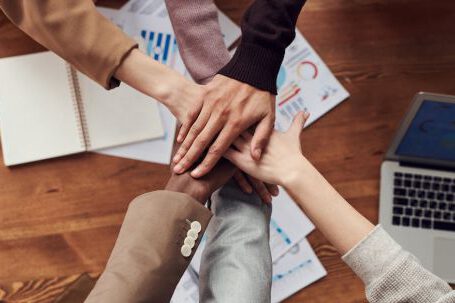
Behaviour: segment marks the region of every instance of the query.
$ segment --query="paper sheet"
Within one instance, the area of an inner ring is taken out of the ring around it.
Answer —
[[[131,0],[126,3],[119,11],[119,16],[117,17],[117,21],[122,27],[127,22],[127,18],[128,13],[139,15],[144,15],[150,17],[168,18],[167,8],[163,0]],[[226,46],[229,47],[236,41],[240,38],[241,34],[240,27],[236,25],[233,21],[226,16],[222,11],[218,10],[218,16],[221,29],[224,39]]]
[[[314,225],[302,211],[301,211],[284,190],[285,189],[280,188],[280,194],[274,198],[271,218],[270,231],[270,245],[273,262],[277,260],[284,254],[303,239],[314,229]],[[194,255],[190,266],[198,273],[199,271],[202,255],[206,242],[206,238],[204,234],[197,250]]]
[[[173,295],[170,302],[173,303],[195,303],[199,302],[199,292],[198,281],[197,277],[193,277],[193,274],[191,273],[191,269],[187,269],[184,273],[181,279],[177,285]]]
[[[307,239],[302,239],[299,243],[295,244],[289,251],[273,263],[273,267],[271,297],[273,303],[282,301],[300,290],[327,275],[326,271],[316,256]],[[174,303],[189,302],[194,303],[199,302],[198,285],[198,278],[192,275],[192,270],[188,268],[178,285],[170,302]]]
[[[163,0],[133,0],[126,3],[120,10],[98,7],[98,10],[106,17],[114,22],[128,34],[137,40],[142,51],[154,58],[183,74],[187,73],[180,56],[176,50],[175,39],[170,21]],[[164,106],[160,104],[160,112],[165,134],[163,138],[96,151],[103,154],[162,164],[169,164],[171,156],[177,121]],[[240,37],[240,28],[219,11],[220,23],[225,41],[226,45],[229,46]],[[151,39],[152,33],[155,38],[161,33],[161,41],[162,46],[157,47],[158,39]]]
[[[333,75],[322,60],[311,46],[298,30],[296,30],[296,37],[292,44],[286,49],[285,56],[277,78],[278,93],[276,107],[276,121],[275,128],[282,131],[286,131],[296,113],[305,109],[311,114],[305,126],[308,126],[341,102],[350,96],[349,94]]]
[[[135,16],[128,12],[128,16],[120,18],[121,15],[119,10],[98,7],[98,9],[103,15],[112,20],[131,36],[137,39],[143,51],[156,59],[183,74],[187,71],[186,70],[178,52],[178,48],[173,48],[175,40],[170,22],[160,22],[162,19],[152,18],[148,18],[146,14],[141,18],[135,18],[135,23],[129,26],[125,26],[122,22],[126,22]],[[163,164],[169,164],[171,156],[177,122],[174,116],[161,104],[159,104],[160,114],[163,123],[164,135],[162,138],[107,149],[99,150],[98,153],[109,155]],[[163,48],[163,54],[156,54],[152,52],[152,44],[145,42],[153,31],[158,31],[162,34]],[[126,9],[137,9],[141,2],[144,6],[149,1],[130,1],[125,5],[129,5]],[[134,6],[129,3],[135,2]],[[142,33],[145,38],[141,38]],[[148,30],[149,28],[154,30]]]
[[[325,276],[327,273],[315,254],[309,243],[306,239],[303,239],[278,260],[273,263],[273,272],[272,281],[271,302],[279,302],[283,300],[303,288]]]

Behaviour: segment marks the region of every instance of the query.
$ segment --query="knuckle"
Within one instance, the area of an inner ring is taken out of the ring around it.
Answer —
[[[196,135],[200,133],[201,129],[199,126],[200,125],[196,125],[196,124],[192,126],[190,130],[190,132],[192,135]]]
[[[222,154],[222,150],[220,146],[216,145],[213,145],[209,148],[208,153],[209,155],[214,156],[218,156]]]
[[[201,138],[198,138],[195,142],[195,147],[198,149],[200,149],[200,147],[205,147],[207,144],[208,146],[209,140],[205,137]]]
[[[229,107],[224,107],[226,108],[220,109],[218,113],[221,118],[226,119],[231,115],[232,111]]]
[[[182,155],[186,153],[190,146],[189,142],[186,140],[185,140],[180,147],[177,153],[177,154],[181,154]]]
[[[193,110],[190,110],[187,114],[186,118],[188,118],[186,119],[192,121],[195,120],[197,117],[197,112]]]
[[[185,168],[187,166],[188,160],[187,156],[186,156],[182,158],[179,162],[180,165]]]
[[[229,124],[230,128],[232,128],[232,129],[237,131],[241,130],[241,129],[243,125],[243,120],[239,118],[234,118],[236,119],[232,119],[232,120]]]

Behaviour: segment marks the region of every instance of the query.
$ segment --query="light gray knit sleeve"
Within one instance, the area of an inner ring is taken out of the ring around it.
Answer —
[[[455,291],[444,281],[422,267],[417,258],[408,252],[402,249],[400,245],[394,241],[382,227],[378,225],[372,232],[342,257],[344,261],[356,274],[365,283],[367,300],[372,303],[398,302],[425,303],[433,302],[442,303],[455,302]]]

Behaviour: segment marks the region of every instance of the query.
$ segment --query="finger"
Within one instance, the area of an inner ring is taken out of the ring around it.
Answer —
[[[200,111],[200,109],[196,111],[192,109],[190,109],[186,115],[185,117],[185,121],[181,121],[181,125],[179,129],[178,135],[176,140],[178,143],[182,143],[186,136],[190,128],[197,119],[199,115]]]
[[[204,128],[208,121],[210,117],[210,111],[205,108],[203,108],[200,114],[192,125],[184,139],[183,142],[173,158],[173,162],[176,163],[180,161],[186,153],[191,146],[194,140]]]
[[[278,186],[273,184],[265,183],[265,187],[266,186],[268,191],[271,195],[276,197],[276,195],[277,197],[279,193],[279,189]]]
[[[249,145],[246,140],[240,136],[236,138],[232,144],[240,151],[242,152],[249,149]]]
[[[242,169],[239,165],[243,164],[242,153],[238,151],[233,148],[230,148],[224,153],[223,157],[230,161],[232,164]]]
[[[191,177],[198,178],[203,176],[209,172],[216,164],[218,160],[222,157],[225,152],[236,138],[238,137],[241,131],[237,130],[240,128],[226,126],[220,133],[215,141],[210,147],[202,163],[198,165],[198,167],[191,172]]]
[[[211,118],[206,125],[202,131],[197,137],[189,149],[183,157],[174,168],[174,172],[179,174],[184,172],[188,169],[200,158],[202,154],[210,143],[211,143],[222,127],[222,123],[220,120]]]
[[[309,116],[309,113],[307,112],[299,112],[294,118],[292,123],[288,131],[290,133],[298,137],[302,131],[305,124]]]
[[[248,131],[246,131],[242,133],[241,136],[245,141],[250,142],[252,141],[253,135]]]
[[[251,155],[256,161],[260,160],[262,152],[266,146],[270,137],[272,133],[274,124],[274,117],[269,115],[259,122],[254,133],[251,146]]]
[[[255,178],[248,176],[248,179],[249,181],[252,185],[254,189],[264,203],[266,203],[270,204],[272,201],[272,197],[269,192],[267,188],[264,183]]]
[[[250,194],[253,192],[253,189],[249,182],[247,180],[243,173],[241,171],[237,170],[238,171],[234,174],[234,178],[239,186],[243,192]]]

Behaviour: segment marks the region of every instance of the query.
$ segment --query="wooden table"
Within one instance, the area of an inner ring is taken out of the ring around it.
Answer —
[[[351,204],[369,219],[376,223],[378,219],[378,206],[379,168],[385,151],[414,94],[421,90],[455,95],[455,3],[451,0],[428,1],[424,0],[364,0],[360,1],[320,0],[309,0],[299,18],[298,27],[351,94],[350,98],[305,131],[303,142],[305,154]],[[105,156],[92,153],[88,153],[11,168],[0,166],[0,297],[7,302],[49,302],[84,271],[98,275],[102,270],[112,248],[129,201],[141,193],[163,188],[169,174],[166,166]],[[365,302],[363,284],[340,259],[339,253],[316,230],[308,238],[328,272],[326,277],[294,295],[286,302]],[[44,50],[31,40],[0,15],[0,58]],[[221,0],[217,3],[221,9],[238,23],[249,1],[233,0]],[[123,1],[115,1],[108,4],[119,7]]]

